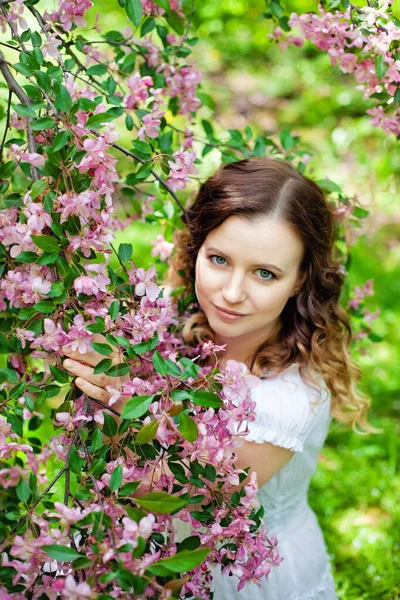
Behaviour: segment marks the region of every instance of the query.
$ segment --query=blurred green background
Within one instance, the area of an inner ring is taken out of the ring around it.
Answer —
[[[362,387],[372,398],[371,422],[384,430],[383,434],[362,436],[344,430],[340,424],[333,423],[317,472],[313,478],[309,498],[323,529],[331,557],[339,597],[348,600],[400,599],[400,483],[399,465],[400,403],[400,268],[400,214],[398,208],[400,153],[395,138],[370,125],[370,118],[365,112],[375,101],[364,99],[352,78],[331,67],[328,57],[306,43],[302,48],[289,47],[284,53],[266,37],[272,30],[272,24],[264,18],[265,4],[260,0],[203,0],[194,4],[193,25],[200,42],[194,47],[194,57],[203,75],[202,91],[211,94],[216,104],[215,112],[203,107],[200,117],[210,119],[222,139],[228,128],[241,129],[250,124],[255,134],[263,133],[277,139],[284,126],[301,137],[301,145],[310,155],[309,174],[317,179],[327,177],[337,182],[348,195],[356,197],[359,204],[372,212],[353,248],[349,277],[350,286],[363,285],[367,279],[374,279],[375,296],[367,299],[370,310],[381,309],[381,315],[373,328],[384,339],[379,343],[361,344],[355,356],[363,369]],[[116,244],[130,241],[134,246],[134,260],[139,267],[153,263],[150,243],[160,232],[157,226],[136,222],[123,232],[118,230]],[[95,0],[88,22],[92,23],[97,11],[106,30],[123,28],[127,23],[118,4],[113,0]],[[209,154],[199,174],[201,179],[218,167],[218,150]],[[286,2],[289,11],[316,10],[316,3],[311,1]],[[400,19],[399,2],[395,4]],[[198,137],[205,137],[200,127]]]

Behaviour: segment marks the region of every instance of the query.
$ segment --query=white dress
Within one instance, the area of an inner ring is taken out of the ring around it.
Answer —
[[[272,568],[268,580],[263,579],[260,587],[253,583],[247,584],[241,591],[237,592],[238,578],[234,576],[222,576],[219,565],[213,569],[214,583],[214,600],[337,600],[331,569],[324,539],[315,514],[309,506],[307,498],[310,479],[317,467],[318,457],[327,435],[330,421],[330,394],[326,387],[318,390],[304,383],[300,376],[298,366],[294,365],[272,380],[261,380],[260,385],[251,391],[256,404],[256,420],[249,424],[249,433],[245,440],[261,443],[267,441],[275,445],[293,450],[295,454],[283,468],[259,489],[258,497],[265,510],[265,524],[269,534],[277,537],[280,556],[284,558],[280,565]]]

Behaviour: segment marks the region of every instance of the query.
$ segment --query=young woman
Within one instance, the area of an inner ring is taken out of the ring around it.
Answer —
[[[324,443],[332,415],[339,421],[372,430],[365,420],[369,401],[355,390],[360,371],[351,361],[348,347],[352,335],[346,314],[338,303],[344,276],[333,256],[334,225],[330,209],[320,188],[286,161],[270,158],[252,158],[222,166],[215,175],[202,184],[195,202],[185,215],[186,230],[175,233],[175,252],[169,275],[169,285],[185,285],[188,291],[195,290],[200,310],[185,323],[183,335],[188,344],[209,340],[226,347],[218,355],[220,370],[230,358],[246,363],[251,372],[261,378],[260,385],[252,391],[257,408],[244,445],[237,449],[237,468],[249,467],[257,473],[260,501],[264,507],[266,524],[270,534],[278,537],[280,554],[284,560],[260,587],[250,583],[238,594],[236,577],[226,578],[215,568],[215,600],[247,599],[260,600],[333,600],[337,598],[323,535],[307,499],[310,479],[317,466],[318,456]],[[81,378],[76,384],[90,396],[104,402],[109,396],[92,369],[79,363],[80,355],[72,353],[73,365],[67,369]],[[94,354],[84,360],[94,366],[102,357]]]

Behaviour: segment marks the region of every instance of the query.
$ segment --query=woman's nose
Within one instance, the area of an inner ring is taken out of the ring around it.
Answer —
[[[225,284],[222,291],[223,296],[225,300],[228,304],[236,304],[242,302],[246,299],[246,293],[244,287],[244,282],[242,277],[231,277]]]

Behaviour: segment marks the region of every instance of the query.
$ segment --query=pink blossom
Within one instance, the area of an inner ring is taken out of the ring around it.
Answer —
[[[156,113],[152,114],[147,114],[143,117],[142,122],[143,120],[143,125],[138,131],[138,138],[143,140],[145,136],[152,138],[156,138],[159,134],[158,128],[161,123],[160,117],[162,116],[162,113]]]
[[[31,153],[24,153],[21,155],[21,159],[25,161],[30,163],[32,166],[37,167],[44,166],[46,159],[43,155],[33,152]]]
[[[349,300],[349,305],[352,309],[357,310],[360,304],[365,297],[374,295],[373,284],[373,280],[371,279],[366,282],[362,288],[357,285],[354,289],[354,297]]]
[[[156,276],[156,272],[153,265],[146,271],[142,268],[137,269],[136,274],[136,283],[135,292],[138,296],[142,296],[146,295],[150,301],[154,302],[160,293],[160,289],[158,285],[153,281]]]
[[[85,582],[76,584],[74,576],[70,574],[65,578],[64,587],[61,591],[62,598],[64,598],[67,600],[84,600],[88,598],[94,598],[95,596],[90,586]]]
[[[151,253],[152,256],[158,256],[162,262],[166,261],[171,255],[174,245],[174,244],[166,241],[163,235],[158,235],[155,241],[150,241],[153,246]]]
[[[137,71],[135,74],[126,79],[126,83],[130,91],[124,98],[124,103],[126,108],[132,109],[138,104],[145,101],[149,95],[148,88],[153,85],[153,81],[152,77],[148,76],[141,77]]]
[[[197,167],[193,164],[196,159],[196,153],[193,151],[176,151],[173,155],[175,161],[169,161],[168,164],[171,170],[168,183],[175,192],[178,189],[185,189],[189,180],[189,174],[198,174]]]
[[[46,57],[47,53],[51,57],[56,58],[60,56],[60,51],[59,53],[58,47],[62,44],[62,40],[57,37],[57,34],[53,33],[49,33],[45,38],[42,47],[41,47],[43,55]]]
[[[58,351],[65,344],[67,340],[67,336],[61,327],[60,323],[55,324],[54,321],[48,318],[44,318],[44,335],[38,337],[31,343],[31,347],[34,348],[42,347],[48,351]]]

